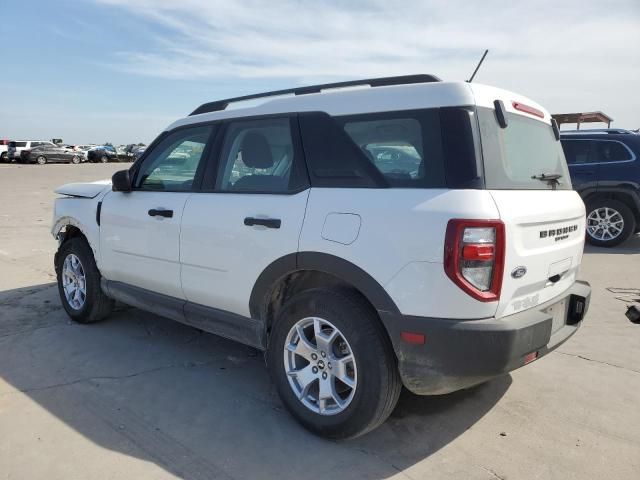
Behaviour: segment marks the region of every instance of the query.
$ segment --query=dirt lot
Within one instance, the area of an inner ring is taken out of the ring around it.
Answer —
[[[392,418],[378,430],[354,441],[329,443],[302,430],[283,409],[267,376],[261,355],[254,350],[135,309],[122,309],[106,322],[90,326],[71,324],[60,306],[51,262],[56,245],[49,233],[54,187],[65,182],[104,179],[124,165],[0,165],[0,479],[120,479],[307,478],[311,471],[314,478],[545,479],[640,479],[640,325],[633,325],[624,317],[625,304],[606,288],[640,288],[640,237],[615,250],[589,248],[584,259],[582,276],[593,284],[591,311],[582,329],[563,348],[523,369],[471,390],[432,399],[404,394]]]

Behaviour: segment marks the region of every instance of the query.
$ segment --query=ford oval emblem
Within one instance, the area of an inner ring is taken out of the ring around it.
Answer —
[[[511,273],[512,278],[517,279],[523,277],[527,272],[527,271],[526,267],[522,266],[517,266]]]

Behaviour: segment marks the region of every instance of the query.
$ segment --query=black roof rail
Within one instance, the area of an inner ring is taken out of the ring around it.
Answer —
[[[594,129],[572,130],[561,130],[560,132],[561,134],[576,135],[601,134],[632,134],[633,132],[629,130],[624,129],[610,128],[605,129]]]
[[[261,93],[231,98],[207,103],[203,104],[193,111],[189,116],[211,112],[225,110],[230,103],[238,102],[261,98],[291,94],[296,95],[302,95],[316,93],[320,93],[322,90],[364,85],[368,85],[372,87],[438,82],[442,80],[435,75],[425,74],[374,78],[325,84],[294,88]]]

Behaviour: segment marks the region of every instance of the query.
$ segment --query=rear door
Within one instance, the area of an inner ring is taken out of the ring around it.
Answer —
[[[203,191],[193,194],[187,201],[182,221],[180,258],[182,265],[182,285],[186,299],[193,303],[250,317],[249,301],[254,284],[264,269],[279,258],[296,253],[309,192],[296,119],[287,115],[253,120],[226,121],[219,143],[217,161],[212,163],[203,180]]]
[[[580,196],[573,190],[561,144],[556,140],[547,113],[536,110],[542,117],[518,112],[512,108],[507,109],[507,128],[499,128],[493,108],[478,108],[485,174],[485,183],[497,206],[501,220],[505,225],[505,263],[501,293],[496,316],[506,316],[535,306],[559,295],[574,283],[581,262],[585,235],[585,208]],[[543,175],[552,179],[543,180]]]
[[[590,139],[570,138],[563,138],[561,142],[568,166],[570,172],[573,188],[580,193],[597,189],[600,165],[597,161],[594,142]]]
[[[213,126],[194,126],[179,129],[165,136],[147,155],[134,175],[132,192],[109,192],[102,202],[100,237],[101,246],[102,274],[109,280],[121,282],[176,298],[184,298],[180,282],[179,252],[180,248],[180,224],[185,204],[202,172],[206,147],[214,130]],[[174,161],[173,153],[184,148],[189,148],[190,155],[179,162]]]

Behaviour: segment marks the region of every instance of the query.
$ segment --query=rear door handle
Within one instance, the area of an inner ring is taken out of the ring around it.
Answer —
[[[147,212],[149,216],[158,216],[168,218],[172,218],[173,216],[173,210],[161,209],[151,209]]]
[[[281,220],[279,219],[262,218],[246,217],[244,220],[244,225],[249,226],[254,226],[258,225],[263,226],[270,228],[279,229],[281,225]]]

